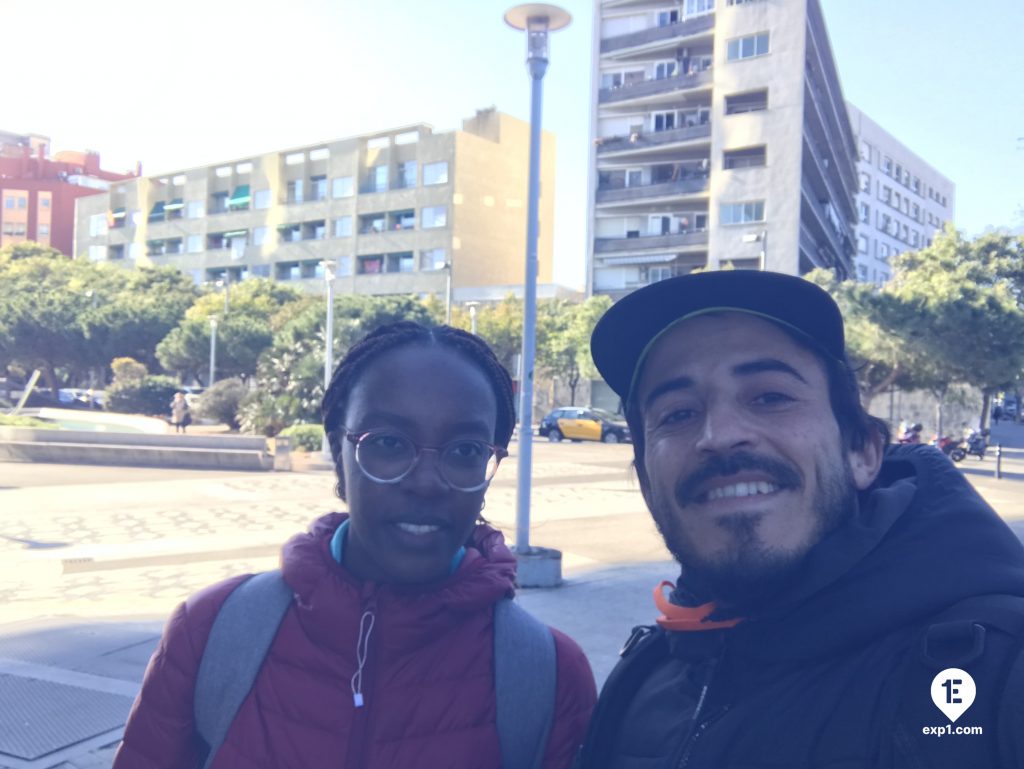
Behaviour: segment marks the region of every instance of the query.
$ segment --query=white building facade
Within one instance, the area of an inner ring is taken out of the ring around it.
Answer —
[[[890,258],[906,250],[914,250],[931,245],[934,234],[954,219],[955,184],[922,159],[852,104],[847,102],[850,120],[857,142],[859,159],[857,164],[859,183],[856,201],[858,214],[856,267],[855,276],[858,281],[883,284],[891,278]]]

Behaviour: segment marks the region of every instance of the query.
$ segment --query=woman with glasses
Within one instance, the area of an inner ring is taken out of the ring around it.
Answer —
[[[340,769],[498,769],[508,762],[507,685],[496,686],[494,677],[514,663],[511,679],[530,678],[533,661],[510,653],[496,660],[496,619],[514,591],[515,561],[500,533],[482,520],[485,492],[507,452],[515,421],[511,379],[484,341],[459,329],[400,322],[381,327],[353,346],[334,373],[321,407],[335,467],[338,493],[349,512],[328,514],[284,546],[281,569],[287,606],[256,675],[213,753],[198,735],[197,712],[220,707],[221,690],[196,696],[196,678],[212,626],[227,597],[247,578],[235,578],[191,597],[173,614],[132,711],[114,769],[165,767]],[[573,763],[596,697],[592,672],[578,645],[552,629],[554,670],[544,736],[530,747],[531,760],[504,769],[568,769]],[[515,701],[524,721],[535,703]],[[247,618],[266,609],[247,606]],[[533,693],[539,710],[545,695]]]

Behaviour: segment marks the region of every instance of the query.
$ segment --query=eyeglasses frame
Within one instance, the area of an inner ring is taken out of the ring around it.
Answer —
[[[373,482],[385,485],[393,485],[402,481],[414,470],[424,451],[433,451],[440,457],[443,451],[451,445],[460,441],[451,441],[439,447],[423,446],[414,441],[402,431],[394,429],[378,428],[362,431],[354,431],[342,426],[340,430],[345,438],[353,444],[356,464],[362,474]],[[412,462],[407,470],[395,479],[387,480],[372,476],[362,465],[358,458],[358,450],[360,442],[368,436],[382,433],[390,433],[399,435],[405,439],[412,445],[416,452]],[[495,471],[482,483],[469,489],[456,486],[449,480],[443,471],[439,461],[438,465],[438,475],[454,490],[469,493],[475,492],[486,488],[496,473],[501,461],[509,455],[508,449],[487,442],[474,439],[464,439],[479,443],[487,447],[493,452],[495,459]]]

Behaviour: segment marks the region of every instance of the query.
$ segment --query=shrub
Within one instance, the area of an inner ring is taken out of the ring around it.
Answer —
[[[119,357],[113,359],[110,366],[115,381],[122,384],[141,383],[148,373],[145,365],[130,357]]]
[[[257,390],[249,393],[243,400],[240,407],[238,416],[242,431],[248,433],[259,434],[271,437],[276,435],[289,424],[288,409],[285,403],[286,397],[275,398]]]
[[[202,418],[215,420],[220,423],[226,424],[233,429],[239,429],[239,409],[242,401],[248,393],[248,389],[241,379],[234,378],[218,381],[200,395],[195,411],[197,415]]]
[[[295,424],[282,430],[278,435],[291,437],[293,447],[305,451],[313,452],[321,449],[324,432],[322,426],[317,424]]]
[[[168,417],[170,412],[170,403],[174,395],[180,389],[176,379],[166,376],[155,375],[143,377],[139,382],[116,382],[107,388],[104,408],[109,411],[121,413],[142,414],[153,416]]]
[[[55,423],[26,416],[18,416],[4,415],[0,414],[0,427],[19,427],[41,429],[59,429]]]

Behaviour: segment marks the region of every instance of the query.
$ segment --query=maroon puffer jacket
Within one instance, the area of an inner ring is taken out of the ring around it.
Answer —
[[[346,516],[333,513],[315,522],[309,533],[293,537],[282,550],[283,577],[296,594],[251,691],[242,706],[211,769],[497,769],[500,765],[493,672],[493,604],[512,590],[516,562],[497,531],[480,525],[458,571],[430,592],[417,592],[392,586],[358,582],[329,555],[330,535]],[[134,704],[113,769],[191,769],[199,766],[200,745],[193,722],[194,681],[209,631],[222,602],[242,578],[238,577],[202,590],[177,608],[147,669],[139,697]],[[554,630],[558,671],[555,717],[543,769],[567,769],[572,763],[596,698],[594,679],[583,652],[571,639]],[[368,609],[376,615],[363,674],[364,708],[354,708],[351,688],[361,616]]]

